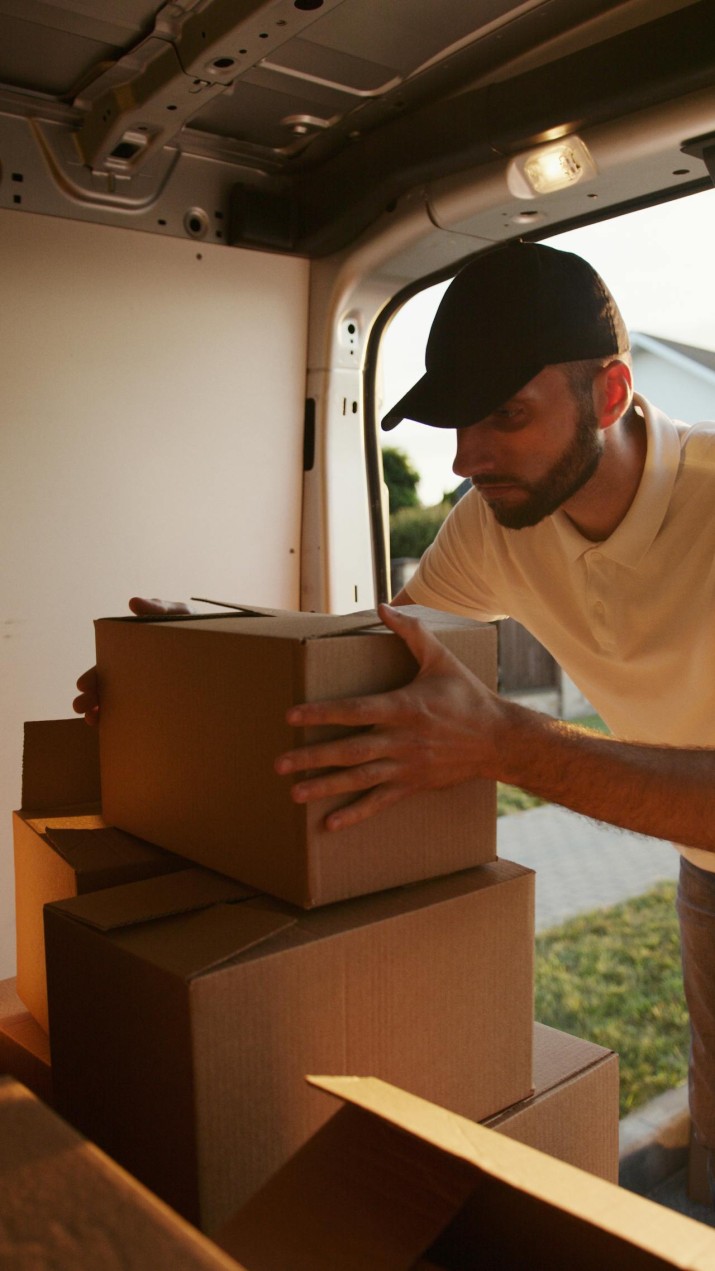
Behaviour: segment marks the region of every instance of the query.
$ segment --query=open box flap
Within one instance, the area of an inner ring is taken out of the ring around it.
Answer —
[[[449,1111],[372,1077],[308,1077],[309,1083],[413,1137],[472,1165],[479,1176],[485,1175],[555,1211],[570,1215],[582,1224],[603,1232],[656,1258],[664,1260],[664,1265],[698,1271],[715,1268],[715,1234],[703,1225]]]
[[[95,621],[95,626],[109,622],[156,626],[181,626],[202,631],[290,639],[301,642],[346,634],[357,634],[375,627],[386,630],[374,610],[344,615],[336,615],[297,611],[264,611],[246,610],[226,605],[221,613],[166,615],[141,617],[131,616],[100,618]]]
[[[44,832],[44,837],[70,866],[79,873],[87,871],[95,873],[100,871],[152,867],[159,873],[186,870],[186,864],[181,858],[132,835],[113,827],[91,828],[63,828],[48,825]]]
[[[305,640],[358,632],[375,626],[384,627],[374,609],[342,614],[331,614],[319,612],[262,609],[257,607],[193,597],[192,599],[208,604],[212,604],[228,610],[234,610],[242,617],[262,617],[271,620],[269,625],[261,624],[252,628],[259,634],[269,634]]]
[[[301,611],[275,610],[195,597],[191,598],[197,602],[214,605],[229,610],[234,610],[248,617],[253,616],[272,617],[287,623],[295,619],[308,630],[314,621],[318,635],[329,635],[378,629],[384,632],[389,629],[381,622],[376,610],[370,609],[341,615]],[[462,615],[415,604],[406,607],[408,613],[431,628],[439,629],[449,627],[474,628],[475,620]],[[475,623],[480,626],[490,624]]]
[[[220,875],[197,867],[182,870],[174,873],[122,885],[57,902],[55,907],[81,922],[102,931],[111,931],[185,913],[201,910],[222,903],[243,901],[259,894],[253,889]]]
[[[90,893],[50,905],[46,910],[69,917],[97,931],[115,936],[149,962],[188,982],[238,957],[296,924],[296,915],[287,906],[219,875],[198,868]]]
[[[246,616],[275,616],[282,613],[290,612],[285,610],[228,602],[220,601],[213,599],[192,596],[191,600],[197,603],[207,604],[221,608],[242,613]]]
[[[177,921],[151,923],[141,928],[131,928],[129,934],[141,932],[141,957],[185,981],[196,980],[239,958],[257,946],[269,943],[282,932],[296,925],[297,918],[269,898],[262,896],[254,900],[224,903],[182,914]]]

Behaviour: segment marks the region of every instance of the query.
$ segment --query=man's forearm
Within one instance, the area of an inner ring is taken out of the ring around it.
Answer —
[[[498,778],[590,817],[641,833],[672,840],[684,845],[715,850],[715,750],[670,748],[622,742],[530,712],[512,703],[503,703],[503,731]]]

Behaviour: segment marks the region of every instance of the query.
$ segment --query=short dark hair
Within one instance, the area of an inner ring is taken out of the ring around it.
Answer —
[[[580,403],[591,402],[591,390],[593,381],[600,370],[613,359],[607,358],[594,358],[567,362],[560,364],[560,368],[575,399]]]
[[[629,352],[625,352],[616,359],[610,356],[597,358],[571,361],[559,364],[572,394],[576,401],[583,406],[592,406],[592,384],[598,372],[616,360],[631,365],[631,357]]]

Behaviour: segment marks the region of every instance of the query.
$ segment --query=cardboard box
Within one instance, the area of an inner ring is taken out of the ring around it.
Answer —
[[[91,894],[50,906],[45,910],[54,1083],[57,1108],[77,1127],[188,1218],[211,1233],[303,1143],[330,1112],[325,1102],[302,1079],[314,1067],[374,1073],[479,1120],[518,1101],[531,1092],[533,997],[533,873],[509,862],[500,861],[468,871],[311,911],[300,910],[199,869]]]
[[[16,992],[16,981],[14,977],[0,982],[0,1073],[11,1076],[20,1082],[44,1102],[51,1105],[53,1101],[52,1078],[49,1039],[29,1012],[25,1009]]]
[[[513,1107],[485,1120],[487,1126],[540,1151],[614,1183],[619,1182],[619,1078],[618,1055],[608,1049],[537,1023],[534,1027],[533,1094]]]
[[[253,1271],[365,1271],[406,1271],[428,1266],[450,1271],[502,1271],[525,1267],[530,1271],[658,1271],[673,1267],[702,1271],[715,1267],[715,1231],[493,1131],[371,1078],[313,1078],[313,1085],[342,1099],[345,1104],[215,1237],[219,1244]]]
[[[17,967],[17,993],[40,1026],[48,1031],[43,915],[44,904],[79,894],[184,868],[182,859],[106,825],[100,814],[99,759],[97,731],[77,719],[26,723],[24,739],[22,809],[13,814]]]
[[[119,1271],[165,1271],[242,1271],[238,1264],[149,1193],[55,1115],[18,1082],[3,1078],[0,1083],[0,1260],[6,1271]]]
[[[274,773],[277,755],[306,741],[335,735],[336,730],[294,730],[285,723],[286,708],[298,702],[377,692],[403,685],[413,679],[417,665],[401,640],[381,625],[374,613],[343,616],[303,613],[152,620],[107,618],[96,623],[97,660],[101,693],[100,741],[103,809],[106,821],[220,872],[301,906],[311,907],[470,867],[496,858],[495,783],[477,780],[447,790],[424,792],[389,809],[371,821],[334,834],[323,829],[326,812],[346,799],[297,806],[290,797],[290,780]],[[496,634],[493,626],[414,607],[440,640],[491,687],[496,684]]]

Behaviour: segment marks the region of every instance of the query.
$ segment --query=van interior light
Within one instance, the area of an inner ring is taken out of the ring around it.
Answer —
[[[596,176],[596,166],[585,144],[577,136],[571,135],[527,151],[513,159],[508,167],[507,180],[510,192],[517,197],[526,198],[550,193],[571,186],[579,181]]]

